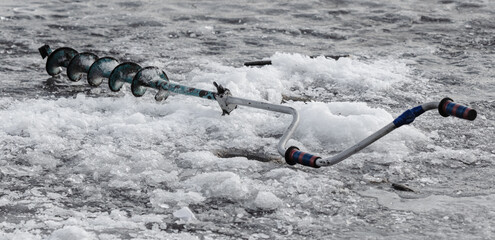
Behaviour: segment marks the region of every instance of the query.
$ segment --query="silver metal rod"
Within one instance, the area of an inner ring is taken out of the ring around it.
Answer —
[[[331,157],[316,160],[316,164],[319,166],[330,166],[338,163],[342,161],[366,147],[394,130],[399,128],[392,122],[366,138],[354,145],[335,155]],[[436,109],[437,109],[439,102],[430,102],[422,105],[421,106],[425,112],[426,111]]]
[[[240,105],[277,112],[288,114],[291,114],[293,118],[291,123],[281,138],[277,146],[277,149],[280,155],[284,156],[286,149],[286,144],[293,134],[299,123],[299,115],[296,109],[291,107],[274,104],[252,100],[228,96],[226,100],[227,104],[233,104]]]
[[[436,109],[438,108],[439,102],[429,102],[427,103],[426,103],[422,105],[421,105],[424,110],[426,111]]]
[[[337,154],[331,157],[316,160],[316,164],[319,166],[330,166],[340,162],[347,158],[363,149],[387,134],[397,128],[393,123],[390,123],[384,127],[366,138],[356,144]]]
[[[299,123],[299,114],[294,108],[290,107],[247,99],[228,96],[226,100],[226,104],[232,104],[239,105],[287,114],[291,114],[293,116],[293,120],[281,138],[278,144],[277,149],[280,155],[284,156],[287,148],[286,145],[289,140],[295,131]],[[397,128],[399,128],[392,122],[356,144],[331,157],[316,159],[316,166],[330,166],[338,163],[365,148]],[[429,102],[421,105],[424,111],[435,109],[438,107],[438,102]]]

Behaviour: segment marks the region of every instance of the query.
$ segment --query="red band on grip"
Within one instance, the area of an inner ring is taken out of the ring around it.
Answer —
[[[449,98],[444,98],[440,103],[438,107],[438,108],[440,115],[445,116],[443,117],[453,116],[473,121],[477,116],[477,114],[476,110],[470,108],[453,102],[453,100]]]
[[[286,150],[285,157],[286,162],[290,165],[294,165],[297,163],[307,166],[313,167],[316,168],[321,167],[317,165],[317,161],[320,157],[305,152],[299,151],[299,148],[292,146]]]

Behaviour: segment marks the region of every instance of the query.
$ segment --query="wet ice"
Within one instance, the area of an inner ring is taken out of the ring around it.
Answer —
[[[493,237],[492,185],[493,167],[493,93],[490,46],[492,2],[484,1],[468,6],[455,0],[435,3],[320,2],[302,3],[228,4],[175,2],[165,5],[154,1],[119,3],[113,1],[74,3],[63,2],[31,3],[27,6],[11,1],[3,1],[0,11],[2,28],[0,111],[0,185],[0,238],[11,239],[227,239],[302,239],[388,238],[392,239]],[[84,78],[78,83],[69,82],[64,74],[59,78],[49,79],[36,49],[47,42],[54,48],[66,46],[137,63],[162,67],[173,82],[214,91],[213,80],[228,87],[235,96],[291,106],[301,111],[301,124],[290,143],[310,152],[330,156],[377,130],[407,109],[426,101],[438,100],[446,95],[480,110],[476,123],[441,117],[432,111],[334,167],[317,169],[287,166],[281,158],[275,159],[278,139],[290,122],[290,116],[242,107],[222,118],[217,102],[177,95],[161,103],[154,102],[151,88],[141,99],[133,97],[127,85],[117,94],[111,93],[105,83],[99,88],[89,88]],[[273,65],[259,68],[242,67],[242,61],[271,58]],[[346,53],[352,57],[337,60],[309,55]],[[394,183],[409,185],[416,193],[399,192],[390,187]],[[185,207],[191,211],[181,217],[194,216],[198,221],[185,221],[173,215]],[[233,155],[219,154],[226,151],[237,153]]]

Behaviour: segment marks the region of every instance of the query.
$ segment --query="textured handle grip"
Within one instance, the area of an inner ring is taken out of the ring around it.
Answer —
[[[440,103],[438,107],[438,108],[440,115],[445,116],[443,117],[453,116],[473,121],[477,116],[477,114],[476,110],[470,108],[453,102],[453,100],[449,98],[444,98]]]
[[[290,165],[294,165],[297,163],[315,168],[319,168],[321,166],[316,165],[316,160],[320,158],[320,157],[307,153],[300,151],[299,152],[299,148],[292,146],[287,149],[285,153],[285,158],[286,162]]]

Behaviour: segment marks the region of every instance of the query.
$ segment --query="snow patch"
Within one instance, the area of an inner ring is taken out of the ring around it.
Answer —
[[[276,196],[272,193],[271,192],[259,191],[254,201],[254,206],[260,209],[265,210],[274,210],[278,208],[282,205],[283,202]]]
[[[247,184],[242,181],[240,177],[236,174],[231,172],[212,172],[208,173],[203,173],[193,177],[185,181],[185,185],[190,189],[202,192],[205,196],[213,198],[223,198],[237,200],[245,199],[249,192]]]
[[[52,233],[48,239],[51,240],[90,240],[96,238],[90,234],[83,229],[79,227],[75,226],[66,226],[61,229],[57,230]]]
[[[169,208],[175,206],[175,205],[180,206],[187,206],[191,204],[196,204],[201,202],[205,200],[201,193],[190,191],[191,192],[186,192],[182,190],[178,190],[177,192],[171,192],[159,189],[154,190],[150,199],[151,204],[155,207],[164,208]]]
[[[276,53],[271,58],[273,67],[282,73],[283,78],[291,79],[291,83],[299,83],[301,87],[310,85],[316,82],[321,86],[328,85],[336,85],[340,87],[351,88],[363,90],[365,89],[374,91],[387,89],[395,83],[401,82],[406,80],[403,74],[410,71],[406,64],[401,64],[396,62],[392,64],[388,61],[384,60],[368,63],[357,61],[351,58],[329,59],[322,56],[314,58],[305,55],[285,53]]]

